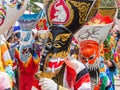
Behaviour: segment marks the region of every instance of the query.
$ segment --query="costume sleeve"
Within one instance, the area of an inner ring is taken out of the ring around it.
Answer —
[[[68,62],[66,62],[67,67],[66,68],[65,73],[65,77],[64,86],[71,89],[72,90],[91,90],[91,87],[90,76],[87,68],[84,64],[77,60],[71,60],[69,64],[69,62],[67,59]]]
[[[39,55],[34,48],[30,48],[29,50],[32,55],[33,59],[35,64],[38,65],[39,61],[40,61],[40,59]]]
[[[11,57],[7,46],[5,43],[3,43],[2,48],[2,57],[4,62],[4,66],[7,67],[8,66],[12,66],[13,65]]]
[[[74,86],[75,90],[91,90],[91,87],[90,76],[88,72],[87,68],[85,68],[77,74],[77,76],[76,81]]]
[[[117,67],[115,62],[113,60],[109,61],[112,63],[112,67],[109,67],[110,71],[111,71],[115,72]]]

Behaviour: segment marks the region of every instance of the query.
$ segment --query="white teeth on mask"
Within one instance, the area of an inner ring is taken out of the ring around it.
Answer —
[[[54,66],[53,64],[51,72],[52,70],[53,74],[55,71]]]
[[[57,59],[57,64],[59,64],[60,60],[60,58]]]

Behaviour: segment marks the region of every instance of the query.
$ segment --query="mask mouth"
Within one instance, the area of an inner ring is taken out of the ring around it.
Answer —
[[[42,68],[40,66],[40,71],[35,74],[35,77],[38,79],[42,78],[40,77],[45,78],[52,78],[56,76],[56,74],[58,74],[62,67],[64,63],[64,59],[58,58],[59,59],[54,58],[50,58],[49,55],[44,62]]]
[[[64,59],[60,58],[52,58],[51,54],[46,55],[48,56],[43,56],[45,57],[41,59],[44,59],[43,63],[41,63],[42,67],[41,70],[47,72],[54,72],[62,67],[63,62],[64,64]],[[43,64],[43,65],[42,66],[42,64]]]
[[[99,81],[99,80],[100,70],[99,72],[100,68],[99,65],[101,64],[97,62],[100,62],[98,60],[100,59],[97,59],[95,63],[92,65],[89,64],[87,65],[90,76],[91,82],[93,87],[97,85],[98,85]]]

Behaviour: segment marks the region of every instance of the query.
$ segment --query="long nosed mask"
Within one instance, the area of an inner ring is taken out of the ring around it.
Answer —
[[[64,27],[57,25],[53,25],[55,26],[51,26],[49,29],[50,31],[48,33],[48,39],[45,45],[42,55],[40,65],[40,70],[44,72],[49,72],[49,76],[46,74],[43,75],[43,77],[47,77],[50,78],[52,77],[59,71],[63,64],[70,50],[69,46],[70,48],[70,46],[72,35],[68,29]]]

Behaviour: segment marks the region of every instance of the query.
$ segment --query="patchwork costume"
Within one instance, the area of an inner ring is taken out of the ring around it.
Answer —
[[[87,68],[79,61],[75,59],[71,60],[70,59],[68,56],[70,52],[70,45],[72,40],[73,34],[74,34],[81,28],[84,23],[88,20],[96,13],[98,5],[98,1],[90,0],[86,1],[80,0],[76,1],[64,0],[58,0],[52,1],[54,0],[51,0],[44,2],[47,19],[49,25],[48,38],[45,45],[43,52],[41,56],[40,66],[40,70],[36,75],[37,78],[40,79],[40,83],[41,87],[42,90],[66,90],[91,90],[90,77]],[[85,8],[83,11],[82,8]]]
[[[28,13],[24,14],[20,17],[18,21],[20,26],[22,30],[20,32],[20,46],[15,52],[15,58],[16,58],[18,62],[19,72],[20,70],[19,81],[19,89],[22,90],[31,90],[32,84],[33,86],[34,78],[35,80],[34,74],[37,72],[40,59],[40,53],[38,52],[36,52],[34,45],[35,45],[35,41],[33,37],[32,32],[31,30],[34,29],[37,22],[40,17],[41,14],[40,13],[30,14],[26,14]]]
[[[81,28],[74,36],[75,36],[79,43],[80,50],[79,51],[79,57],[82,62],[87,65],[91,78],[92,87],[93,89],[91,90],[94,90],[94,86],[95,88],[99,83],[99,61],[100,63],[99,58],[99,54],[100,50],[99,50],[101,42],[102,43],[103,43],[109,33],[110,30],[113,24],[113,19],[108,16],[103,16],[99,13],[97,13],[95,17],[94,17]]]
[[[13,63],[11,59],[10,54],[8,48],[9,50],[9,45],[7,46],[5,39],[3,40],[4,37],[2,36],[6,30],[7,31],[10,28],[23,13],[25,10],[27,5],[27,1],[26,3],[27,0],[22,0],[18,2],[19,1],[14,0],[10,1],[12,0],[0,0],[0,80],[3,80],[1,81],[0,82],[0,90],[4,90],[11,89],[12,85],[11,84],[10,76],[12,78],[13,73],[12,68]],[[12,15],[10,14],[15,13]]]

